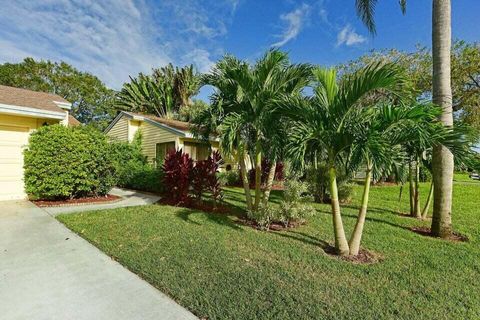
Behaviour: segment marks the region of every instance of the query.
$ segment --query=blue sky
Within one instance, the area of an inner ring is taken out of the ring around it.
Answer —
[[[373,49],[394,48],[410,51],[418,43],[430,46],[431,28],[431,0],[408,1],[407,15],[403,16],[399,9],[397,0],[379,0],[376,16],[378,34],[373,38],[355,16],[354,0],[315,0],[307,1],[279,0],[108,0],[50,0],[22,1],[0,0],[0,62],[17,62],[28,56],[40,59],[63,60],[82,70],[96,74],[110,87],[118,90],[129,75],[136,75],[139,71],[147,72],[153,67],[158,67],[170,62],[181,65],[193,62],[200,71],[207,72],[214,62],[227,52],[254,62],[268,47],[277,46],[290,53],[292,61],[331,65],[353,59]],[[480,0],[453,0],[453,37],[470,41],[480,41],[480,33],[477,16],[480,11]],[[207,94],[204,90],[200,97],[205,98]]]

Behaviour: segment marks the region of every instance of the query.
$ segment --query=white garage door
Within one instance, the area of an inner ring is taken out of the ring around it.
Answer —
[[[0,125],[0,200],[5,200],[22,199],[26,197],[24,190],[23,177],[23,148],[28,144],[29,129],[26,127],[20,127]]]

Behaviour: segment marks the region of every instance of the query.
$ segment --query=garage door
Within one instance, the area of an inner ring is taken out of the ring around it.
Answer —
[[[26,127],[20,127],[0,125],[0,200],[5,200],[22,199],[26,197],[24,190],[23,177],[23,148],[28,143],[29,129]]]

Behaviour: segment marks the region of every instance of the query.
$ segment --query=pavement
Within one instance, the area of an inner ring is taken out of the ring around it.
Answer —
[[[130,319],[180,319],[197,319],[195,316],[149,284],[116,262],[92,245],[65,227],[47,212],[27,201],[0,201],[0,316],[1,320],[20,319],[38,320],[73,319],[77,320]],[[118,206],[125,206],[140,200],[131,198]],[[149,196],[142,196],[142,201],[149,202],[153,200]],[[97,209],[104,209],[105,204]],[[88,210],[85,205],[82,210]]]
[[[117,188],[113,188],[110,192],[110,194],[115,195],[122,197],[122,200],[110,203],[104,204],[97,204],[79,205],[58,207],[54,207],[42,208],[48,213],[54,216],[60,214],[77,213],[75,212],[89,211],[118,208],[131,206],[146,205],[155,203],[161,198],[157,195],[130,190]]]

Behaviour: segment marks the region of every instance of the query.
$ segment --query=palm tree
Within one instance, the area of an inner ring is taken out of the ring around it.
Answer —
[[[280,127],[275,116],[271,111],[276,100],[285,95],[289,96],[298,94],[308,83],[311,71],[309,65],[303,64],[290,64],[287,54],[276,50],[270,50],[252,66],[233,57],[227,56],[214,67],[211,74],[206,75],[203,82],[214,87],[215,91],[211,98],[211,105],[196,119],[197,131],[203,132],[203,137],[213,131],[217,132],[221,141],[221,146],[224,153],[236,155],[240,162],[241,174],[246,196],[248,210],[256,211],[262,198],[261,185],[261,167],[262,159],[267,155],[272,156],[271,160],[275,166],[277,152],[273,152],[274,146],[270,142],[270,137],[277,133]],[[255,171],[255,197],[253,202],[251,199],[245,161],[246,155],[252,155]],[[268,201],[271,184],[267,183],[263,199]]]
[[[345,235],[338,197],[337,182],[337,171],[340,165],[348,159],[352,148],[358,138],[359,133],[365,130],[366,123],[365,111],[360,102],[367,95],[379,90],[385,90],[399,95],[404,79],[393,64],[376,63],[368,65],[354,73],[345,77],[342,82],[337,83],[336,70],[318,68],[314,70],[314,96],[305,98],[297,96],[287,97],[278,103],[277,112],[281,113],[289,120],[290,134],[287,150],[288,155],[296,162],[302,164],[306,158],[311,158],[313,154],[325,155],[328,167],[330,192],[335,243],[335,249],[339,255],[350,255],[350,249]],[[371,172],[370,162],[368,168],[367,173]],[[368,182],[371,177],[367,174]]]
[[[451,87],[451,0],[432,0],[432,45],[433,67],[433,102],[443,110],[440,119],[445,126],[449,127],[453,126],[452,92]],[[434,186],[434,205],[431,232],[434,236],[438,236],[444,238],[448,238],[452,232],[451,215],[454,160],[453,155],[444,145],[439,145],[434,148],[432,164]],[[357,13],[373,35],[376,32],[374,20],[374,13],[377,0],[356,0]],[[406,0],[400,0],[400,5],[403,13],[405,13],[406,5]]]

